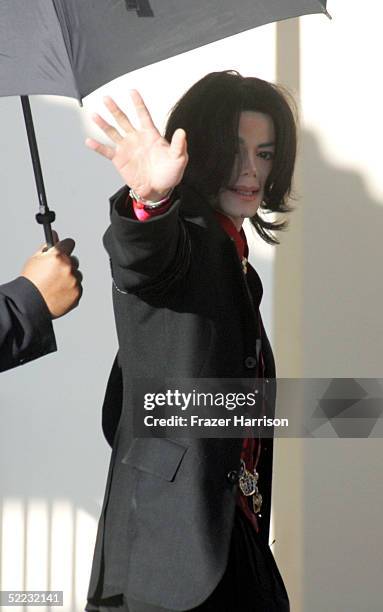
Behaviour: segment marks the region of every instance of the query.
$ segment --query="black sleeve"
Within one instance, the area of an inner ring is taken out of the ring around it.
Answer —
[[[51,317],[50,313],[42,296],[34,284],[24,277],[19,277],[13,281],[0,286],[0,371],[4,371],[57,350]]]
[[[123,292],[141,293],[166,290],[172,283],[184,274],[188,266],[190,255],[190,243],[185,225],[179,215],[180,200],[174,199],[169,209],[164,213],[146,221],[139,221],[135,216],[131,205],[127,210],[125,206],[129,189],[125,186],[111,198],[111,223],[103,238],[104,245],[110,257],[113,279],[117,289]]]

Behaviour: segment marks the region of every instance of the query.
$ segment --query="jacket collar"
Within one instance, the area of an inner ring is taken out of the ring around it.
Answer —
[[[216,227],[218,224],[214,217],[214,211],[207,200],[205,195],[200,192],[196,187],[182,183],[174,189],[174,195],[176,199],[180,198],[181,200],[180,212],[183,218],[202,227],[207,228],[212,224]]]
[[[236,245],[237,251],[240,259],[247,258],[249,253],[249,251],[246,236],[242,227],[239,232],[232,221],[225,215],[216,209],[214,212],[215,217],[228,236],[233,239]]]

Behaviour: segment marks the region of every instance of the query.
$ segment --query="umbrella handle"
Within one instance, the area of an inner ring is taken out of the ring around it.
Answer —
[[[49,249],[54,244],[51,225],[55,219],[55,213],[49,209],[46,196],[39,155],[35,134],[31,110],[28,96],[20,96],[21,100],[28,139],[35,179],[39,202],[39,213],[35,216],[37,223],[42,224],[43,225],[46,242]]]

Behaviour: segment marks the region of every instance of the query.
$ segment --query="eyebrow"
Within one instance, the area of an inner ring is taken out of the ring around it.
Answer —
[[[266,143],[262,143],[258,145],[258,148],[262,148],[275,146],[275,142],[268,142]],[[240,136],[238,139],[240,143],[244,143],[245,141]]]

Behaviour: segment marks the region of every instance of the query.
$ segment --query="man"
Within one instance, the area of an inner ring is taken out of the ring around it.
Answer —
[[[61,317],[77,306],[82,294],[82,275],[78,268],[78,260],[71,255],[75,246],[74,241],[69,238],[57,243],[58,235],[54,231],[55,246],[47,250],[43,247],[27,260],[18,278],[0,286],[0,371],[4,371],[57,350],[52,320]]]
[[[113,282],[113,299],[119,350],[107,389],[103,413],[104,433],[113,446],[88,593],[87,612],[168,612],[177,610],[289,612],[287,591],[268,545],[272,476],[273,439],[194,437],[136,437],[135,418],[142,406],[135,392],[138,378],[162,380],[167,390],[167,379],[216,379],[221,387],[225,379],[264,380],[265,404],[260,400],[257,408],[273,411],[275,403],[275,362],[259,309],[263,293],[262,282],[255,269],[247,262],[247,245],[242,223],[248,217],[265,240],[275,243],[269,222],[256,215],[259,208],[285,213],[293,173],[296,145],[296,122],[286,99],[273,84],[227,71],[208,74],[190,88],[172,109],[163,138],[157,129],[138,91],[131,91],[140,125],[137,129],[110,97],[104,103],[118,125],[114,127],[97,114],[92,118],[111,140],[110,146],[89,138],[85,144],[113,162],[125,185],[111,200],[111,223],[103,238],[110,259]],[[255,484],[248,496],[242,487],[244,477],[260,479],[260,492]]]

